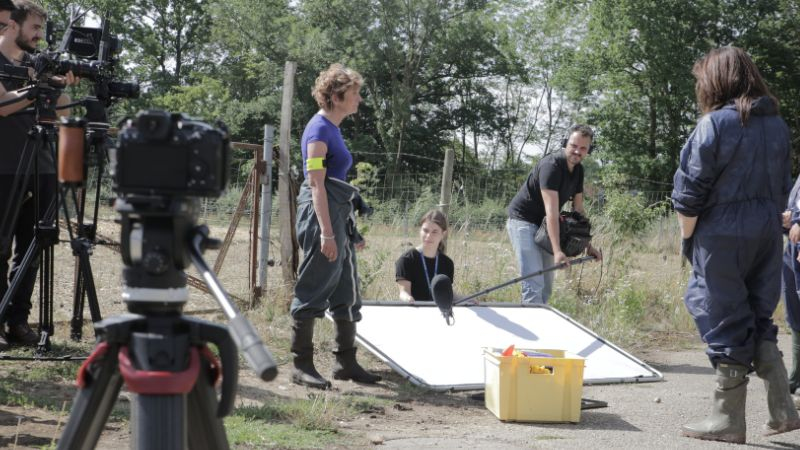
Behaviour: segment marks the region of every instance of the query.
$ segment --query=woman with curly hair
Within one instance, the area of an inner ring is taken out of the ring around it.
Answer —
[[[336,326],[333,378],[375,384],[381,377],[366,372],[356,361],[355,352],[356,323],[361,319],[360,309],[361,305],[355,250],[363,248],[364,242],[356,230],[355,223],[354,200],[358,199],[358,189],[345,181],[353,160],[338,127],[345,118],[357,112],[361,100],[360,91],[363,81],[360,74],[339,64],[333,64],[317,77],[312,93],[320,109],[307,124],[301,140],[304,180],[298,196],[296,229],[299,242],[304,252],[290,310],[293,319],[291,348],[294,365],[291,379],[294,383],[322,389],[328,389],[332,384],[318,373],[313,362],[313,332],[315,319],[324,317],[325,311],[330,310]]]

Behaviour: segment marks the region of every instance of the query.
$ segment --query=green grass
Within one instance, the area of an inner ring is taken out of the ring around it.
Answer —
[[[390,401],[375,398],[348,395],[342,396],[326,393],[310,394],[308,399],[291,400],[281,399],[270,399],[259,405],[241,406],[235,409],[232,415],[225,419],[225,427],[230,442],[235,445],[242,444],[256,448],[322,448],[347,438],[339,433],[338,422],[365,413],[379,413],[384,411]]]
[[[0,380],[0,404],[16,406],[27,408],[41,408],[49,411],[68,414],[77,390],[75,379],[82,360],[72,360],[70,361],[31,361],[19,362],[15,361],[13,365],[7,364],[7,370]],[[53,342],[49,356],[64,355],[87,355],[92,347],[87,343],[59,342]],[[127,420],[130,415],[128,402],[117,402],[110,414],[110,420],[119,421]],[[13,348],[8,354],[14,356],[30,356],[30,349],[22,348]]]
[[[251,419],[235,415],[225,420],[225,426],[229,442],[233,446],[248,448],[310,449],[317,448],[325,448],[335,443],[341,436],[334,431],[324,430],[306,430],[287,423],[271,423],[263,420]]]

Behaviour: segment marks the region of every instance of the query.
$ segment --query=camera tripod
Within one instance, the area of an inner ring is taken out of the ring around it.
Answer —
[[[247,319],[240,315],[202,256],[203,249],[218,247],[220,241],[209,239],[207,227],[192,224],[197,201],[159,197],[117,198],[116,209],[121,213],[124,287],[123,296],[131,313],[106,319],[96,324],[98,345],[80,369],[77,378],[79,390],[57,449],[94,449],[123,382],[134,395],[131,415],[132,449],[229,449],[222,420],[233,408],[238,374],[237,345],[259,377],[266,381],[272,380],[278,372],[270,354]],[[182,309],[187,300],[186,275],[182,270],[190,261],[199,271],[230,322],[230,328],[183,316]],[[222,374],[221,396],[218,401],[213,386]],[[221,364],[208,349],[207,342],[217,346]]]
[[[28,201],[28,187],[32,177],[31,199],[35,217],[31,241],[21,259],[16,261],[12,270],[14,274],[0,302],[0,318],[4,315],[11,300],[21,288],[32,291],[34,282],[28,274],[32,265],[38,262],[40,279],[39,290],[39,350],[49,349],[49,337],[53,331],[53,285],[54,247],[58,242],[57,212],[58,196],[55,185],[55,175],[40,173],[40,156],[55,161],[55,95],[58,91],[49,87],[37,87],[32,89],[31,96],[34,100],[33,113],[35,117],[33,125],[29,131],[20,159],[17,172],[7,197],[10,200],[3,214],[0,229],[0,249],[11,249],[14,231],[24,201]],[[47,207],[43,209],[43,197],[53,197]],[[11,255],[4,254],[0,257],[6,258]],[[31,294],[23,292],[23,297]],[[23,110],[24,115],[31,113]],[[18,99],[7,103],[24,100]]]
[[[57,192],[55,175],[46,181],[52,182],[52,202],[34,225],[34,236],[21,261],[15,265],[15,274],[0,304],[0,317],[23,284],[31,282],[27,275],[40,256],[39,326],[40,339],[36,350],[40,353],[50,349],[50,337],[54,333],[53,318],[53,302],[54,246],[59,243],[58,214],[59,205],[63,207],[64,217],[75,262],[73,313],[71,324],[71,338],[78,341],[82,336],[84,306],[87,299],[93,323],[102,319],[89,260],[95,241],[102,175],[105,159],[104,152],[107,146],[107,132],[106,113],[103,104],[94,97],[77,103],[87,108],[87,119],[93,120],[84,126],[86,135],[84,154],[96,159],[97,181],[94,209],[91,223],[85,223],[86,189],[80,189],[80,195],[75,192],[76,183],[62,185],[61,194]],[[45,89],[36,95],[37,99],[34,108],[36,122],[29,132],[15,180],[8,198],[12,200],[4,213],[0,238],[1,248],[10,248],[14,226],[32,173],[35,180],[32,187],[35,210],[40,212],[39,199],[43,178],[51,176],[39,174],[39,152],[55,153],[55,111],[52,90]],[[73,202],[77,224],[73,233],[67,201],[70,197]]]
[[[73,314],[70,324],[70,338],[78,342],[82,337],[83,318],[85,306],[88,301],[92,322],[97,322],[102,319],[97,296],[89,257],[95,244],[102,182],[107,155],[109,125],[104,104],[96,98],[90,97],[78,103],[86,108],[85,121],[80,121],[80,128],[85,131],[85,136],[81,161],[82,180],[86,178],[89,166],[95,167],[95,182],[94,203],[90,223],[85,221],[87,188],[80,183],[62,182],[62,195],[66,199],[71,197],[75,206],[76,225],[74,234],[70,223],[65,200],[64,205],[64,213],[72,250],[75,257],[75,265],[73,303]]]

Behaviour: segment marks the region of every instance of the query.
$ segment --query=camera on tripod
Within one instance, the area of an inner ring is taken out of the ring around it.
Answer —
[[[108,32],[108,21],[104,19],[100,28],[84,27],[74,25],[75,19],[67,30],[57,51],[48,50],[54,45],[55,37],[52,22],[47,23],[46,39],[49,49],[32,55],[20,67],[8,66],[2,69],[10,76],[19,79],[29,78],[29,68],[33,73],[29,81],[37,85],[54,86],[50,82],[54,76],[60,76],[72,72],[75,76],[87,79],[94,82],[94,93],[97,98],[107,103],[114,99],[139,98],[140,88],[138,83],[115,80],[115,71],[118,62],[116,56],[120,50],[119,39]],[[76,59],[62,59],[64,53],[72,54]]]
[[[182,114],[172,114],[162,111],[150,110],[140,112],[134,120],[128,120],[119,134],[117,147],[110,152],[111,169],[115,190],[120,194],[166,195],[196,197],[219,197],[226,187],[228,163],[230,157],[228,132],[223,125],[216,127],[190,118]]]

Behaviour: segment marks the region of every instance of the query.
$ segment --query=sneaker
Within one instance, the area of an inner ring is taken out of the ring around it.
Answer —
[[[21,323],[23,324],[10,325],[7,334],[7,338],[9,342],[17,343],[22,345],[29,346],[38,344],[39,340],[39,335],[26,323]]]

